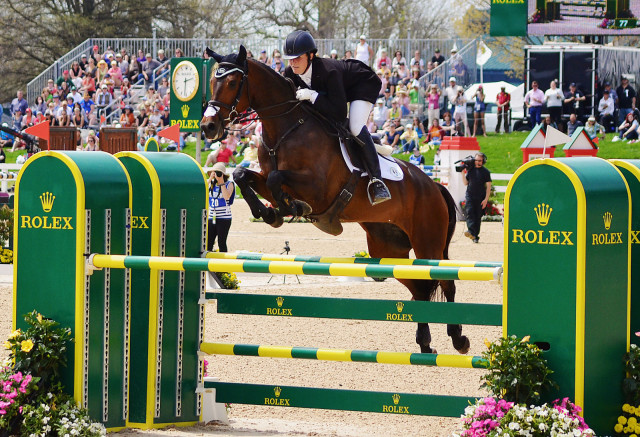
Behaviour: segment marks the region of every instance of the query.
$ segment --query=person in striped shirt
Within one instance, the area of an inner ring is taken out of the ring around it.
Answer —
[[[227,239],[231,224],[232,218],[231,207],[235,197],[235,184],[229,179],[224,162],[217,162],[211,169],[208,181],[209,193],[209,208],[207,226],[208,233],[207,242],[207,249],[212,251],[216,238],[218,239],[218,247],[221,252],[228,252]]]

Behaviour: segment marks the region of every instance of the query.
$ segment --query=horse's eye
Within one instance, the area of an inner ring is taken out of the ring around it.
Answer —
[[[237,81],[234,79],[229,81],[229,86],[231,87],[235,87],[237,85]]]

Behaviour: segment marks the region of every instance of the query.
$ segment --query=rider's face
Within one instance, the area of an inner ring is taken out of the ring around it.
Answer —
[[[289,64],[295,74],[302,74],[307,69],[308,59],[307,55],[305,54],[304,54],[300,56],[289,60]]]

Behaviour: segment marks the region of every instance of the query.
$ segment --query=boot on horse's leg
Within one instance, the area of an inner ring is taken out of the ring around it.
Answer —
[[[380,163],[379,165],[378,157],[373,140],[365,125],[357,137],[363,143],[362,152],[362,156],[364,165],[370,178],[370,180],[367,191],[371,204],[375,205],[391,199],[391,195],[381,178]]]

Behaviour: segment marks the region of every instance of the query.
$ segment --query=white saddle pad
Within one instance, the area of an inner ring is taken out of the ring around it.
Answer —
[[[401,181],[403,178],[403,173],[400,167],[393,158],[383,156],[378,154],[378,158],[380,165],[382,178],[392,181]],[[347,152],[345,144],[341,141],[340,144],[341,150],[345,163],[350,171],[352,172],[357,169],[363,172],[362,177],[367,176],[365,169],[360,169],[354,166]]]

